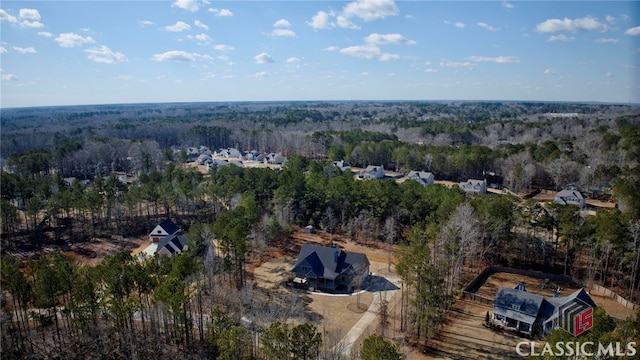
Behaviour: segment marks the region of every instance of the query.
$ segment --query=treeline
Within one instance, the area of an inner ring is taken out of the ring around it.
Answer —
[[[47,356],[58,352],[73,357],[85,350],[109,356],[145,358],[145,354],[183,352],[197,356],[208,354],[259,357],[261,348],[236,341],[255,341],[249,330],[254,323],[266,328],[275,322],[304,314],[302,300],[296,296],[276,301],[273,294],[250,293],[245,268],[250,259],[260,257],[270,245],[287,243],[292,226],[314,225],[331,234],[346,237],[363,244],[399,244],[395,262],[407,288],[402,327],[410,337],[425,343],[435,334],[453,298],[467,281],[466,272],[493,264],[567,274],[612,287],[633,301],[638,299],[640,247],[640,224],[637,213],[603,209],[594,217],[582,218],[576,206],[543,205],[509,196],[487,195],[468,199],[460,190],[439,185],[424,187],[413,181],[362,181],[324,161],[315,161],[293,155],[282,170],[228,166],[212,169],[208,175],[170,164],[161,172],[144,173],[129,187],[114,177],[96,180],[86,187],[77,181],[70,185],[51,175],[19,175],[2,173],[2,192],[3,287],[12,295],[5,301],[3,334],[17,356],[32,350]],[[169,260],[136,262],[126,253],[106,260],[98,268],[79,267],[66,258],[45,256],[23,264],[8,254],[27,246],[37,248],[62,242],[91,241],[97,232],[127,235],[148,233],[159,217],[170,217],[188,232],[193,253]],[[217,317],[216,306],[231,319],[228,328],[218,329],[215,324],[201,325]],[[25,211],[18,210],[9,200],[19,198],[28,205]],[[336,349],[329,339],[323,337],[324,350]],[[215,236],[219,244],[216,249],[207,246]],[[282,303],[289,311],[268,308]],[[265,295],[265,305],[254,300]],[[87,285],[82,278],[96,276]],[[62,350],[49,346],[61,342]],[[138,271],[149,277],[136,278]],[[299,321],[313,321],[313,316]],[[224,350],[226,345],[238,350]]]
[[[552,205],[542,206],[536,202],[495,195],[486,195],[467,200],[460,190],[439,185],[424,187],[413,181],[406,181],[400,184],[392,180],[358,181],[350,171],[342,172],[327,161],[314,161],[293,155],[281,171],[260,168],[214,167],[206,177],[194,169],[185,169],[170,164],[163,172],[142,173],[133,185],[126,185],[116,177],[98,178],[86,187],[78,181],[68,185],[58,177],[40,175],[36,177],[2,173],[2,229],[3,251],[17,250],[24,246],[42,246],[48,242],[65,241],[88,241],[98,233],[108,231],[121,235],[148,232],[160,216],[169,216],[188,229],[192,222],[210,223],[230,210],[236,209],[241,199],[253,199],[259,212],[238,229],[259,226],[251,236],[260,244],[267,244],[286,233],[291,225],[305,226],[311,224],[333,234],[341,234],[359,242],[386,241],[397,243],[406,239],[412,228],[442,227],[460,205],[468,202],[473,208],[474,219],[483,226],[479,239],[489,245],[511,250],[506,254],[479,248],[475,265],[499,264],[546,268],[581,276],[587,267],[592,275],[629,290],[634,287],[635,278],[629,272],[634,261],[631,255],[640,244],[632,245],[632,225],[638,218],[637,181],[623,181],[620,186],[629,191],[629,210],[622,212],[617,209],[598,211],[597,215],[585,219],[579,216],[577,207]],[[595,263],[587,266],[584,251],[593,252],[586,258]],[[24,204],[23,211],[15,204]]]
[[[172,258],[150,258],[139,260],[124,252],[104,259],[97,267],[83,266],[62,255],[44,255],[23,265],[14,257],[6,256],[2,258],[1,277],[3,290],[2,335],[2,357],[14,359],[82,359],[97,357],[117,359],[156,359],[160,356],[177,357],[189,359],[247,359],[318,358],[321,353],[330,356],[337,340],[323,335],[305,314],[302,298],[295,294],[285,296],[278,293],[271,294],[225,286],[222,260],[214,256],[211,248],[201,258],[187,251]],[[287,327],[287,336],[283,339],[269,329]],[[297,323],[290,330],[284,323]]]
[[[638,133],[640,118],[636,107],[619,105],[553,103],[433,102],[338,102],[332,103],[277,103],[117,105],[72,108],[3,109],[2,151],[4,164],[17,173],[55,171],[63,177],[73,176],[83,179],[108,176],[113,170],[133,174],[161,170],[166,160],[184,160],[179,151],[189,147],[207,146],[211,149],[233,147],[243,150],[297,154],[316,159],[346,160],[357,166],[384,165],[386,169],[400,171],[421,170],[432,171],[439,180],[463,181],[469,178],[482,178],[488,173],[497,174],[495,186],[504,186],[516,192],[525,192],[535,188],[559,189],[572,183],[593,196],[611,196],[612,181],[640,160]]]

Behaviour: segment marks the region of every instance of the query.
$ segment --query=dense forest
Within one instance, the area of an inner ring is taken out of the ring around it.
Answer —
[[[195,358],[342,358],[330,329],[316,329],[316,314],[304,311],[304,299],[295,294],[285,298],[257,289],[247,282],[246,264],[266,254],[268,247],[286,243],[294,227],[310,225],[362,244],[395,247],[395,268],[407,286],[406,334],[424,345],[437,331],[454,298],[475,273],[492,264],[564,274],[610,287],[633,302],[640,299],[640,115],[638,107],[619,105],[547,103],[307,102],[301,103],[149,104],[2,110],[1,234],[2,238],[2,344],[2,355],[14,358],[84,358],[90,355],[114,358],[157,358],[158,353]],[[380,165],[392,171],[426,170],[441,180],[459,181],[491,175],[496,186],[522,195],[539,188],[558,190],[569,184],[577,186],[588,196],[616,202],[616,207],[587,216],[576,207],[542,203],[512,195],[466,196],[461,190],[438,184],[425,187],[413,181],[359,181],[330,162],[343,159],[355,166]],[[115,236],[143,236],[167,216],[176,221],[192,242],[188,251],[172,258],[136,260],[128,252],[105,258],[97,267],[83,265],[57,253],[44,251]],[[204,145],[212,149],[231,147],[287,154],[287,162],[281,170],[231,166],[213,167],[205,174],[187,165],[186,148]],[[373,337],[364,343],[387,348],[384,339]],[[130,184],[120,181],[116,173],[129,174],[134,180]],[[220,242],[220,252],[208,246],[214,237]],[[30,258],[16,256],[26,252],[38,255]],[[606,331],[623,331],[614,324]]]

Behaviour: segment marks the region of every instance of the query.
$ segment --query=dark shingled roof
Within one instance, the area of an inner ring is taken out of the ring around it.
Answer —
[[[498,313],[511,318],[531,324],[535,321],[543,301],[545,297],[535,294],[520,290],[503,287],[498,290],[493,303],[494,307],[494,313]]]
[[[302,263],[306,262],[311,268],[313,273],[316,277],[320,277],[328,279],[334,279],[340,274],[352,267],[357,270],[362,269],[368,262],[366,255],[362,253],[348,252],[336,247],[328,247],[306,244],[302,246],[295,266],[291,271],[294,273],[305,273],[300,267]]]
[[[160,251],[162,248],[166,248],[172,255],[177,251],[183,251],[186,243],[188,239],[183,235],[174,235],[172,236],[168,236],[159,242],[156,251]]]
[[[158,225],[163,228],[168,234],[172,235],[177,233],[180,229],[171,219],[168,218]]]
[[[596,305],[586,291],[582,288],[578,290],[565,297],[560,297],[556,298],[550,297],[545,298],[545,303],[542,308],[540,312],[541,317],[544,319],[554,318],[558,316],[558,309],[563,305],[572,302],[577,299],[583,302],[587,305],[592,307],[596,307]]]

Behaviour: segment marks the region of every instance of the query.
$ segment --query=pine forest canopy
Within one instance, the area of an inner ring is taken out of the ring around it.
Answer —
[[[268,247],[288,246],[293,228],[308,225],[364,245],[384,243],[398,248],[392,257],[405,286],[409,318],[402,320],[412,337],[425,344],[436,333],[454,297],[468,279],[464,269],[479,270],[488,265],[505,265],[577,276],[619,289],[627,298],[637,301],[640,279],[640,117],[637,106],[599,104],[480,102],[290,102],[286,103],[226,103],[110,105],[2,110],[2,159],[0,211],[2,250],[2,288],[13,296],[3,306],[11,306],[15,319],[3,333],[3,356],[22,359],[34,351],[43,356],[81,357],[98,353],[106,357],[147,358],[161,352],[226,359],[287,356],[314,357],[330,348],[306,312],[301,298],[251,292],[246,269],[251,260],[269,257]],[[577,207],[542,203],[508,195],[466,196],[460,189],[439,184],[424,186],[415,181],[360,180],[332,165],[332,160],[345,160],[353,166],[383,165],[386,171],[428,170],[439,180],[457,181],[491,176],[500,186],[524,194],[539,186],[557,190],[571,183],[596,195],[599,191],[612,196],[618,208],[597,211],[595,216],[582,217]],[[145,236],[161,219],[172,218],[190,240],[189,250],[168,260],[137,262],[127,252],[104,258],[98,267],[82,266],[59,254],[44,254],[43,249],[67,249],[104,238]],[[204,145],[213,150],[219,148],[281,152],[288,157],[282,169],[230,166],[212,167],[205,173],[184,164],[190,159],[185,149]],[[368,346],[380,348],[395,357],[396,347],[372,337]],[[248,328],[265,330],[258,349]],[[42,254],[38,259],[21,259],[10,255],[23,252]],[[128,184],[113,172],[135,175]],[[219,241],[215,253],[208,244],[215,238]]]

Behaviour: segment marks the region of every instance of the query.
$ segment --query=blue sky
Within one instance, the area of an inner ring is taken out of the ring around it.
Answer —
[[[0,43],[1,107],[157,102],[296,100],[511,100],[631,102],[640,101],[640,6],[638,2],[554,1],[422,1],[356,0],[351,2],[321,1],[240,1],[180,0],[174,1],[3,1],[0,5]]]

